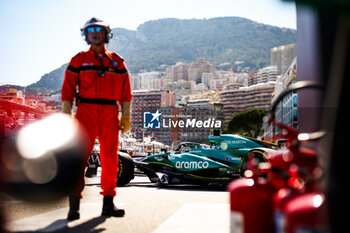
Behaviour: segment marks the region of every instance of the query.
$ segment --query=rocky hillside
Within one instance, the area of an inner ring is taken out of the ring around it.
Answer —
[[[205,58],[219,68],[234,68],[238,65],[252,69],[261,68],[270,64],[270,49],[277,46],[294,43],[296,42],[296,31],[291,29],[282,28],[258,23],[244,18],[236,17],[219,17],[221,18],[203,19],[176,19],[172,18],[155,20],[146,22],[138,27],[136,31],[119,28],[112,29],[114,36],[108,45],[108,49],[116,52],[124,58],[128,68],[131,73],[135,73],[147,71],[164,71],[165,67],[180,61],[189,63],[195,61],[200,57]],[[66,63],[59,68],[43,76],[38,82],[34,83],[27,88],[30,90],[55,90],[60,89],[63,81],[64,71],[67,65]]]

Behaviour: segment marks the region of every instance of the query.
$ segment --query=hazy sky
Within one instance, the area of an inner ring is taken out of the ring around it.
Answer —
[[[7,84],[28,85],[40,80],[41,76],[59,67],[65,63],[69,62],[70,58],[80,51],[88,49],[80,34],[80,29],[90,17],[98,17],[107,21],[112,28],[121,27],[134,30],[141,24],[147,21],[168,17],[185,19],[196,18],[200,19],[224,16],[238,16],[243,17],[266,24],[296,29],[296,12],[294,3],[277,0],[126,0],[122,1],[116,0],[0,0],[0,29],[2,30],[0,40],[0,85]]]

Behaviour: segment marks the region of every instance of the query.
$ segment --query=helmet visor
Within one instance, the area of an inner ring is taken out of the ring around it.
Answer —
[[[87,33],[101,32],[103,29],[103,27],[99,26],[92,26],[94,27],[89,27],[86,29]]]

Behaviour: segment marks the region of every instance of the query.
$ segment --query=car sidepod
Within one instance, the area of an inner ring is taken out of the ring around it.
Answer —
[[[182,142],[178,147],[174,153],[165,153],[147,156],[146,157],[134,160],[135,166],[149,177],[152,182],[159,182],[165,184],[171,184],[188,183],[206,185],[214,184],[225,185],[236,178],[241,177],[247,167],[247,163],[251,156],[259,163],[267,161],[269,153],[275,151],[267,148],[268,143],[257,140],[253,140],[237,135],[226,134],[228,135],[209,136],[209,145],[192,142]],[[157,174],[162,173],[163,175],[160,179]]]
[[[219,161],[215,161],[210,158],[190,153],[184,153],[182,154],[173,154],[169,155],[169,159],[173,166],[174,166],[175,170],[182,173],[184,179],[196,180],[201,181],[206,183],[215,182],[228,182],[234,178],[236,173],[232,167]]]
[[[228,165],[211,159],[205,156],[202,156],[190,153],[183,153],[179,154],[173,153],[169,154],[159,154],[151,156],[148,156],[135,162],[135,165],[148,176],[152,180],[154,180],[157,172],[163,173],[164,175],[159,181],[167,184],[170,183],[186,183],[205,184],[222,183],[226,184],[234,178],[240,176],[237,170]]]

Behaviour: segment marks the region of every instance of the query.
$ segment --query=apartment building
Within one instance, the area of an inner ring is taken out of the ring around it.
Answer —
[[[188,70],[188,80],[191,81],[196,81],[194,82],[199,83],[201,82],[201,78],[203,73],[215,73],[216,71],[216,67],[204,58],[199,58],[197,62],[192,62]]]
[[[189,120],[199,122],[203,122],[203,127],[187,127],[179,128],[179,141],[186,141],[207,142],[208,137],[211,133],[211,130],[216,129],[222,130],[223,126],[224,118],[222,112],[223,108],[223,104],[219,103],[213,103],[209,102],[209,99],[201,99],[199,100],[189,101],[187,106],[181,108],[181,111],[179,120],[185,122]]]
[[[237,89],[226,90],[219,92],[220,103],[223,103],[224,122],[226,127],[229,120],[237,113],[246,110],[256,108],[269,108],[275,87],[275,82],[271,81],[265,83],[261,83],[247,87],[241,87]]]
[[[277,107],[275,115],[276,121],[281,122],[285,124],[294,127],[297,131],[298,127],[298,96],[297,92],[292,92],[287,95],[279,104]],[[290,86],[293,82],[297,81],[297,67],[296,56],[287,71],[283,75],[279,76],[276,82],[274,94],[275,94],[271,102],[274,103],[279,95]],[[277,127],[273,127],[270,125],[264,124],[263,129],[264,127],[264,133],[263,137],[266,139],[272,138],[275,135],[281,133],[281,129]]]
[[[188,70],[190,66],[190,64],[179,62],[172,66],[167,67],[165,73],[165,77],[166,79],[172,81],[170,82],[175,82],[179,80],[188,80]]]
[[[132,122],[131,131],[136,139],[142,139],[143,136],[151,136],[157,138],[157,139],[169,137],[171,133],[170,129],[161,131],[157,129],[147,129],[143,130],[143,125],[144,121],[143,117],[145,112],[165,111],[165,112],[174,111],[170,109],[175,106],[175,94],[171,92],[166,91],[146,90],[138,91],[133,91],[132,109]]]
[[[143,137],[151,137],[158,141],[170,146],[181,141],[206,141],[212,129],[222,129],[224,118],[222,112],[223,108],[223,104],[217,103],[213,103],[210,98],[187,100],[185,106],[179,107],[175,107],[175,95],[173,92],[161,91],[133,91],[132,114],[132,124],[131,131],[135,138],[139,140],[143,140]],[[144,112],[160,112],[160,127],[154,128],[144,128]]]
[[[277,77],[279,73],[278,72],[277,66],[268,66],[263,68],[259,70],[258,69],[257,76],[257,83],[261,83],[271,81],[276,81]]]
[[[279,74],[284,74],[288,69],[293,60],[296,56],[296,44],[288,44],[290,45],[285,45],[277,47],[272,48],[271,51],[271,64],[272,66],[276,66]]]
[[[168,82],[165,79],[160,72],[158,72],[152,71],[154,72],[150,72],[140,73],[136,75],[131,75],[130,79],[131,85],[132,90],[140,90],[149,89],[147,90],[154,89],[162,89],[166,86]]]

